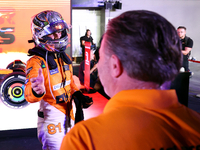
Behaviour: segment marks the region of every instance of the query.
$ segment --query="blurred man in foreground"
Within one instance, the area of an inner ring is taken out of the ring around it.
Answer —
[[[186,107],[178,102],[175,90],[169,90],[170,84],[179,72],[182,62],[181,44],[175,28],[163,17],[153,12],[142,10],[137,11],[128,11],[113,19],[109,23],[100,48],[100,59],[98,65],[99,76],[106,93],[112,98],[106,105],[102,114],[97,117],[81,122],[76,125],[67,133],[62,142],[61,150],[67,149],[96,150],[137,150],[180,149],[187,149],[192,147],[196,149],[200,147],[200,114]]]

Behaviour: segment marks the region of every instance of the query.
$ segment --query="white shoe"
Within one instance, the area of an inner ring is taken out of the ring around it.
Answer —
[[[180,70],[180,72],[185,72],[185,71],[184,67],[181,67]]]
[[[190,79],[194,74],[195,73],[190,71],[190,77],[189,75]]]
[[[200,94],[197,94],[196,97],[200,98]]]

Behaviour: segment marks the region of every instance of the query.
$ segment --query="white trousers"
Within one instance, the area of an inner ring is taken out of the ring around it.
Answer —
[[[52,106],[47,106],[52,108],[48,109],[43,109],[44,113],[44,118],[38,117],[38,125],[37,129],[38,137],[39,141],[41,142],[43,146],[43,150],[59,150],[62,142],[62,140],[66,132],[65,129],[65,121],[66,117],[65,114],[60,111],[54,107]]]

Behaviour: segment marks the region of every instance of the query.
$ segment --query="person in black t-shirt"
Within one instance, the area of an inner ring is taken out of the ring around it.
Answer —
[[[182,26],[180,26],[177,28],[177,32],[179,36],[182,43],[182,47],[183,61],[182,66],[185,70],[185,72],[190,72],[189,68],[189,64],[188,61],[193,45],[193,40],[189,37],[186,36],[186,27]]]
[[[90,57],[90,87],[94,88],[95,85],[98,79],[98,75],[97,68],[96,66],[97,62],[95,58],[95,56],[93,52],[93,50],[91,50]],[[80,63],[79,70],[79,78],[81,85],[84,85],[84,81],[85,67],[85,60],[84,60]]]
[[[82,50],[82,56],[84,61],[85,57],[85,43],[86,41],[91,43],[91,46],[96,44],[93,43],[93,39],[91,35],[91,31],[88,29],[87,28],[85,35],[80,38],[80,42]]]

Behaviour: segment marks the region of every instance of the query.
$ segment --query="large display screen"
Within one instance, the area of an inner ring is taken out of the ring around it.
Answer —
[[[29,49],[34,47],[34,43],[28,43],[28,40],[32,40],[31,27],[31,20],[32,16],[42,11],[47,10],[53,10],[59,12],[67,23],[69,26],[71,23],[71,0],[5,0],[0,2],[0,62],[1,60],[0,67],[0,76],[2,78],[1,73],[5,72],[4,70],[8,64],[12,62],[17,59],[22,60],[25,64],[28,59],[27,53]],[[39,107],[39,103],[31,104],[27,104],[23,107],[17,107],[9,106],[2,102],[2,98],[0,101],[0,122],[1,120],[0,130],[22,129],[25,128],[35,128],[37,125],[37,111]],[[23,76],[17,76],[22,79],[19,84],[16,84],[14,80],[11,82],[7,82],[2,85],[7,86],[7,94],[11,101],[19,102],[23,99]],[[71,47],[70,40],[66,52],[70,54],[70,45]],[[71,36],[69,32],[69,39],[71,39]],[[13,78],[12,75],[9,79]],[[4,80],[3,78],[0,79]]]

